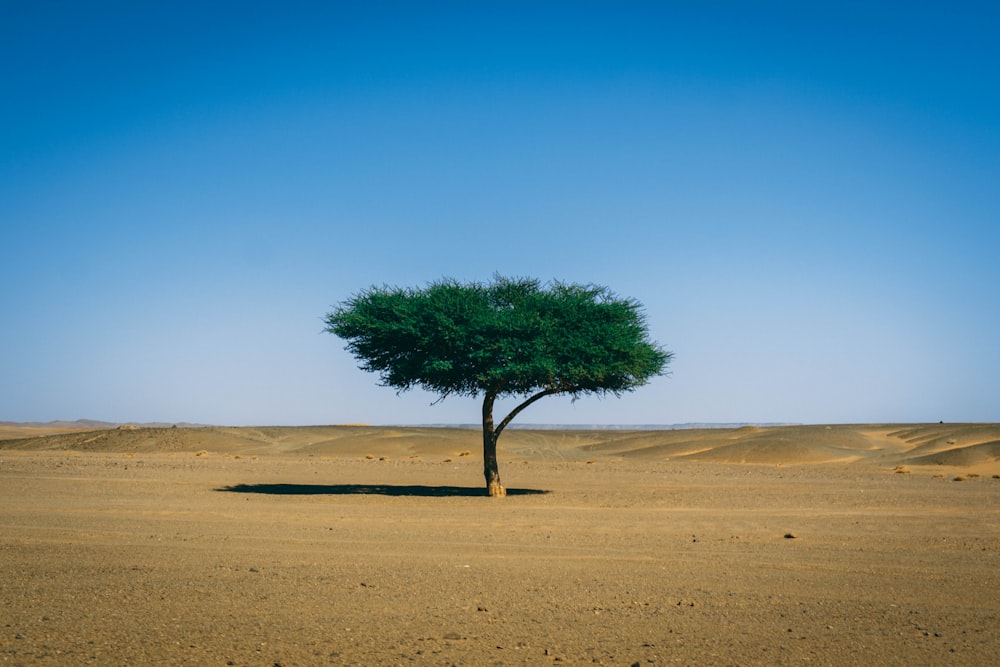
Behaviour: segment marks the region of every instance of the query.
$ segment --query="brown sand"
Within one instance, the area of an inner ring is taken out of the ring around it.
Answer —
[[[657,432],[507,432],[501,439],[501,474],[512,495],[504,499],[485,498],[475,431],[360,427],[152,429],[90,431],[0,442],[0,662],[13,665],[144,664],[253,665],[615,665],[702,664],[739,665],[992,665],[1000,652],[1000,425],[866,425]]]

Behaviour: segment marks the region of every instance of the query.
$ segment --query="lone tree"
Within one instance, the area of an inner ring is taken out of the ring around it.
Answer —
[[[422,289],[372,287],[354,296],[325,316],[326,330],[344,339],[363,370],[379,373],[382,385],[405,391],[417,385],[440,395],[440,401],[451,395],[483,396],[482,417],[485,479],[489,496],[505,496],[497,464],[496,442],[503,429],[525,408],[547,395],[566,394],[575,398],[587,394],[622,396],[664,372],[672,355],[649,340],[641,305],[632,299],[623,299],[601,286],[554,283],[543,285],[536,279],[512,279],[496,276],[490,284],[462,284],[448,279],[433,283]],[[495,426],[493,416],[494,401],[505,396],[525,399]]]

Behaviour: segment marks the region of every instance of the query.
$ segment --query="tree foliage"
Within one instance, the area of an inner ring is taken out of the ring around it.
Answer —
[[[348,348],[366,370],[379,374],[382,384],[404,391],[418,386],[440,395],[484,396],[484,434],[494,440],[515,415],[536,400],[549,395],[613,394],[617,397],[646,383],[650,378],[663,373],[672,355],[649,340],[642,307],[635,300],[620,298],[603,286],[556,283],[544,285],[535,279],[494,277],[493,282],[464,284],[445,279],[421,288],[373,287],[352,297],[326,316],[326,330],[346,340]],[[526,398],[495,429],[492,424],[492,405],[498,397]]]
[[[576,396],[588,393],[620,395],[643,384],[662,371],[671,356],[649,341],[640,305],[632,299],[619,299],[605,287],[556,283],[544,288],[537,280],[497,278],[490,284],[461,284],[446,279],[422,289],[373,287],[355,296],[326,316],[327,331],[343,338],[363,369],[379,373],[383,384],[403,391],[418,385],[441,396],[456,395],[474,396],[489,392],[502,396],[526,396],[545,388]]]

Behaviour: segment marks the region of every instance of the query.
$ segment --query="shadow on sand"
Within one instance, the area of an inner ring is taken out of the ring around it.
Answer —
[[[426,497],[487,497],[487,490],[482,487],[434,486],[418,485],[347,484],[329,485],[298,484],[239,484],[215,489],[220,492],[251,493],[277,495],[372,495]],[[548,490],[507,488],[507,496],[548,494]]]

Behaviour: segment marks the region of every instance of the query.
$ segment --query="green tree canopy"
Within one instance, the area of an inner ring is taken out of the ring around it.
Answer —
[[[495,446],[497,437],[516,415],[533,402],[547,395],[621,394],[641,386],[664,371],[672,355],[650,341],[641,306],[636,300],[620,298],[602,286],[553,283],[544,286],[536,279],[512,279],[496,276],[490,284],[439,281],[422,288],[371,287],[348,300],[326,316],[327,331],[344,339],[364,370],[379,373],[382,384],[403,391],[418,386],[440,395],[483,396],[484,461],[490,495],[504,495],[496,468]],[[492,412],[495,399],[514,396],[526,399],[494,428]]]

